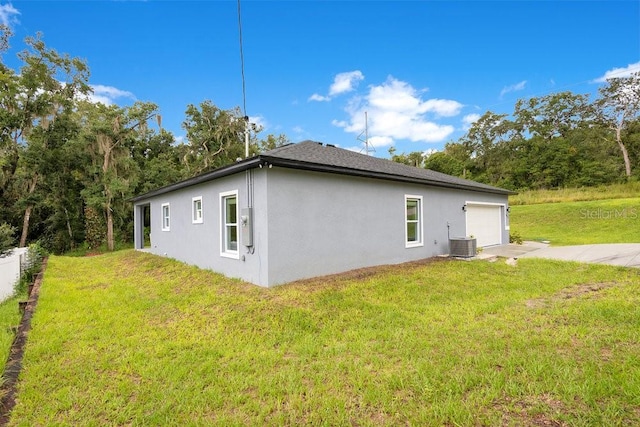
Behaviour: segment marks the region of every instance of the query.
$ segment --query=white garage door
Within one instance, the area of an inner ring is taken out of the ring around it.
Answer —
[[[498,205],[488,205],[467,203],[466,218],[467,236],[475,236],[477,247],[481,247],[500,244],[502,243],[502,223],[501,218],[502,206]]]

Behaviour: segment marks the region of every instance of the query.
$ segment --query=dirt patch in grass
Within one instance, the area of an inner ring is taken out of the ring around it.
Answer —
[[[600,283],[596,283],[582,284],[563,289],[548,298],[541,298],[526,300],[525,303],[526,307],[534,309],[547,307],[550,302],[554,302],[576,298],[586,295],[590,296],[594,296],[603,290],[615,286],[617,282],[604,282]]]
[[[376,277],[388,273],[397,272],[400,267],[404,273],[410,272],[423,266],[439,262],[446,262],[448,259],[435,257],[436,258],[428,258],[399,264],[395,264],[367,267],[329,275],[296,281],[287,284],[286,286],[323,287],[331,287],[342,284],[346,282],[357,281]]]
[[[514,425],[525,426],[549,426],[556,427],[568,425],[558,419],[554,414],[562,414],[568,412],[568,407],[562,401],[555,399],[550,394],[543,394],[539,396],[526,396],[519,398],[504,397],[494,402],[494,408],[502,412],[502,416],[501,425],[506,426]]]
[[[107,283],[96,283],[94,284],[89,284],[81,286],[78,287],[79,290],[90,290],[107,289],[111,286]]]
[[[596,293],[604,289],[609,288],[617,284],[615,282],[611,282],[607,283],[583,284],[562,290],[554,296],[557,299],[567,299],[576,298],[586,294],[591,294]]]
[[[83,256],[88,257],[92,257],[104,255],[104,253],[103,252],[99,252],[93,251],[95,252],[88,252]]]

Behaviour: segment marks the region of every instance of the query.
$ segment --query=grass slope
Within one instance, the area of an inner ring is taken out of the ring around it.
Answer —
[[[27,348],[16,407],[10,425],[377,425],[555,425],[628,425],[640,423],[640,281],[638,270],[537,260],[521,260],[515,269],[502,263],[439,261],[365,270],[269,289],[259,288],[149,254],[126,251],[90,258],[50,257]]]
[[[613,184],[605,186],[572,188],[565,188],[546,190],[527,190],[515,195],[509,196],[509,202],[510,206],[528,204],[551,203],[565,202],[586,201],[611,199],[630,198],[636,198],[640,192],[640,181],[634,181],[618,184]]]
[[[540,204],[511,206],[510,219],[511,233],[519,233],[524,240],[549,240],[554,245],[570,245],[608,243],[640,243],[640,198],[635,198]]]

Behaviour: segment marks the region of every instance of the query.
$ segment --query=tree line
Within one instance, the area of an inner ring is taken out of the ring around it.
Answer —
[[[186,141],[178,143],[172,133],[162,128],[162,117],[158,106],[151,102],[135,102],[132,106],[121,107],[91,101],[90,71],[85,62],[47,47],[40,35],[25,39],[26,49],[18,54],[20,68],[16,70],[5,64],[1,57],[8,51],[11,31],[8,27],[0,25],[0,253],[12,245],[24,246],[36,241],[49,251],[60,253],[86,244],[90,249],[104,244],[112,251],[117,242],[131,241],[133,230],[132,210],[128,200],[133,196],[232,162],[245,154],[245,131],[249,136],[251,155],[289,142],[284,135],[268,135],[262,139],[257,138],[262,129],[249,123],[238,108],[223,111],[209,100],[187,106],[182,126],[186,133]]]
[[[459,140],[446,143],[444,150],[426,155],[422,152],[396,153],[393,148],[389,151],[393,160],[514,190],[543,189],[601,185],[639,178],[640,171],[637,167],[640,157],[640,73],[624,77],[608,79],[599,89],[598,98],[591,100],[588,94],[577,94],[567,91],[517,101],[512,114],[498,114],[487,110]]]

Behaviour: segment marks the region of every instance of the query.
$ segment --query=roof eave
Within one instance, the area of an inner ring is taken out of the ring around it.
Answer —
[[[203,183],[219,178],[230,175],[250,169],[258,167],[262,162],[259,156],[244,160],[234,164],[224,167],[175,183],[156,189],[130,199],[130,201],[134,203],[173,191],[184,188]]]

